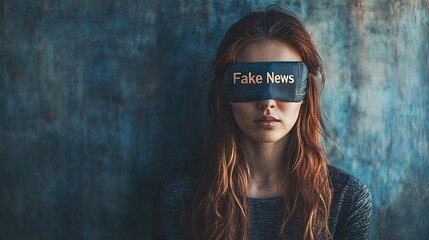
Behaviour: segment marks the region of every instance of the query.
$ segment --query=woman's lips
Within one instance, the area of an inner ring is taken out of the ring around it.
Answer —
[[[264,116],[254,121],[257,125],[262,127],[267,128],[272,127],[278,124],[279,124],[280,120],[272,116]]]

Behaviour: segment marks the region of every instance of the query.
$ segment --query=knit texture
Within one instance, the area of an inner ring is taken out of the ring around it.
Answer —
[[[333,166],[329,166],[329,175],[332,183],[333,191],[333,196],[329,222],[329,230],[334,239],[339,239],[343,240],[352,239],[368,239],[372,208],[371,195],[368,188],[357,178]],[[183,172],[174,175],[165,182],[160,189],[156,201],[154,229],[154,235],[155,239],[182,239],[184,227],[179,224],[179,215],[191,201],[195,181],[192,174]],[[250,240],[269,239],[280,239],[278,236],[281,221],[283,205],[283,196],[263,198],[246,198],[249,204],[251,221],[250,232]],[[297,235],[289,225],[285,231],[285,239],[298,239]]]

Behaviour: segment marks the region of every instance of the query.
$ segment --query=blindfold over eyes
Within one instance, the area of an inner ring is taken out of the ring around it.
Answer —
[[[305,63],[301,61],[294,62],[286,61],[281,62],[237,62],[227,65],[224,77],[224,93],[227,100],[231,102],[239,102],[272,99],[288,102],[298,102],[302,101],[306,94],[306,90],[308,74],[308,69]]]

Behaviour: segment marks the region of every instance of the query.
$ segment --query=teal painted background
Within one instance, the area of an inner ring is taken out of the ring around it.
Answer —
[[[0,103],[0,239],[149,239],[151,235],[152,196],[158,183],[168,174],[194,159],[203,135],[203,109],[209,80],[203,74],[227,28],[250,10],[261,10],[273,1],[195,1],[147,1],[125,0],[121,1],[47,0],[2,0],[1,4]],[[374,207],[370,239],[429,239],[429,123],[427,119],[429,111],[429,1],[386,0],[348,1],[336,0],[308,1],[276,1],[297,13],[310,31],[323,59],[328,81],[323,96],[323,106],[331,122],[330,129],[345,157],[328,145],[328,152],[332,162],[362,179],[372,191]]]

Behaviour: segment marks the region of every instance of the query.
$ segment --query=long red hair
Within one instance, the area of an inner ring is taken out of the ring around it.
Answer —
[[[315,239],[321,236],[329,237],[328,221],[332,196],[330,186],[325,152],[322,145],[322,138],[327,132],[321,115],[320,104],[320,93],[324,83],[324,76],[320,57],[309,34],[296,16],[290,11],[272,6],[261,12],[255,12],[245,16],[228,30],[218,49],[216,57],[212,64],[214,77],[210,88],[207,109],[208,128],[204,144],[204,152],[194,198],[189,210],[183,215],[186,228],[186,239],[248,239],[249,229],[251,222],[246,196],[250,170],[238,137],[240,131],[235,122],[230,105],[225,99],[223,91],[223,79],[225,66],[235,60],[239,51],[245,46],[254,42],[272,39],[284,42],[297,49],[309,70],[307,92],[296,123],[289,133],[286,155],[282,164],[284,190],[284,215],[278,236],[283,236],[287,224],[291,224],[302,239]]]

